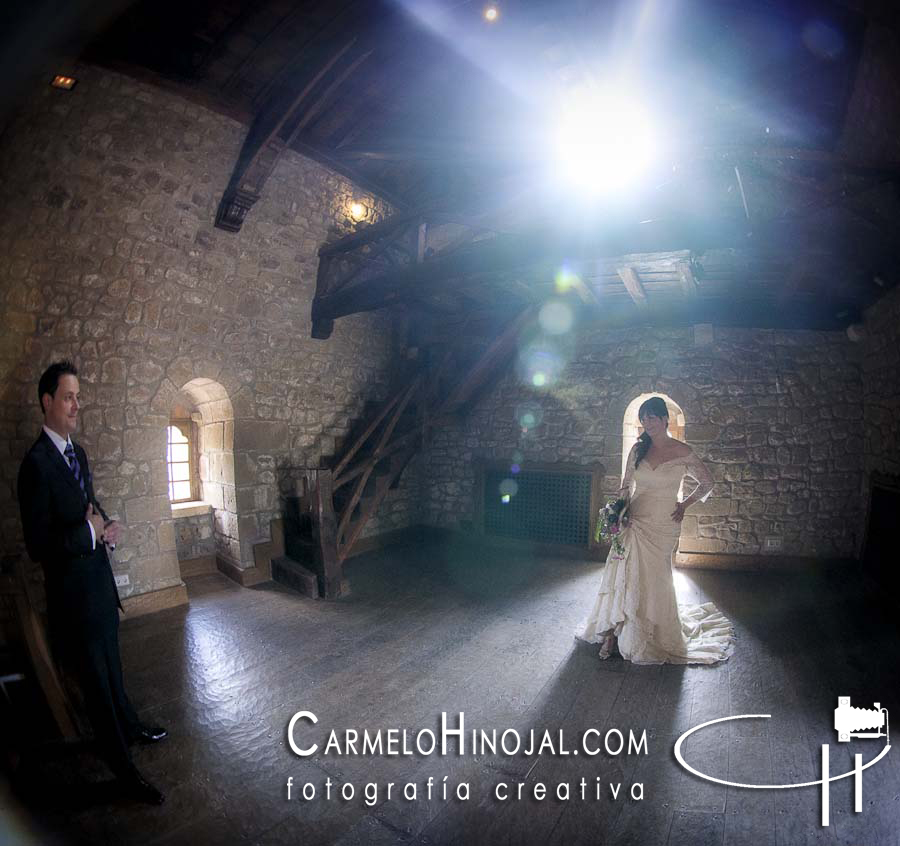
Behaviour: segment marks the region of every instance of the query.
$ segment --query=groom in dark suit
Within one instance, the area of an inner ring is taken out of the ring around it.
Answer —
[[[57,659],[71,670],[83,690],[87,712],[101,752],[129,796],[151,804],[162,804],[164,795],[140,775],[132,760],[128,745],[134,742],[153,743],[167,736],[164,729],[141,724],[124,690],[118,640],[119,610],[121,606],[107,552],[120,540],[121,528],[117,521],[109,520],[95,497],[86,452],[70,438],[76,430],[79,401],[77,370],[69,361],[53,363],[41,377],[37,391],[44,418],[43,431],[22,462],[18,479],[18,497],[28,555],[44,567],[50,640]]]

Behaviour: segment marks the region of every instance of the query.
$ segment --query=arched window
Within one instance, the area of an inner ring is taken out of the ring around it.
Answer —
[[[198,499],[198,475],[196,466],[194,437],[192,439],[192,421],[171,421],[167,429],[167,454],[168,488],[170,503],[186,502]]]

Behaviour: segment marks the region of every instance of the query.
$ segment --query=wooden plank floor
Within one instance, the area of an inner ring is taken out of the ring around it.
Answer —
[[[898,631],[865,605],[848,575],[776,574],[678,571],[675,582],[682,601],[713,600],[733,621],[739,638],[732,661],[716,667],[644,667],[597,658],[596,649],[575,642],[571,633],[592,604],[601,569],[596,563],[540,558],[467,546],[427,545],[372,553],[349,564],[353,596],[337,602],[312,601],[270,583],[246,590],[215,574],[189,581],[190,607],[123,622],[121,634],[126,683],[144,721],[166,725],[171,737],[156,746],[136,749],[138,767],[168,794],[161,809],[129,804],[71,788],[72,769],[79,779],[103,779],[103,768],[84,754],[50,766],[39,800],[23,811],[7,796],[1,806],[12,842],[158,844],[380,844],[384,843],[625,844],[684,846],[796,846],[807,843],[900,846],[900,759],[892,753],[864,776],[864,812],[854,814],[852,778],[831,784],[831,826],[821,827],[819,789],[764,791],[725,787],[700,780],[678,767],[672,751],[678,735],[706,720],[735,714],[771,713],[771,720],[738,720],[704,729],[686,742],[687,759],[707,773],[729,780],[783,783],[818,779],[821,743],[830,743],[833,774],[850,769],[855,750],[869,760],[883,747],[881,739],[838,744],[832,723],[838,695],[850,695],[853,705],[871,708],[876,699],[898,716]],[[466,728],[562,731],[570,751],[587,728],[648,731],[647,755],[489,755],[337,756],[320,754],[330,729],[438,729],[441,712],[465,712]],[[292,755],[286,744],[286,723],[298,709],[317,713],[320,724],[298,731],[298,742],[319,741],[320,753],[307,759]],[[419,786],[416,802],[397,794],[408,781]],[[499,782],[508,783],[510,799],[501,803],[492,793]],[[297,799],[303,783],[315,785],[316,800]],[[352,783],[356,796],[345,802],[336,791]],[[470,785],[467,802],[453,796],[459,783]],[[365,801],[365,784],[378,784],[377,799]],[[547,785],[547,797],[539,802],[532,794],[537,783]],[[570,784],[569,800],[556,798],[557,785]],[[322,795],[327,777],[335,784],[330,801]],[[644,785],[642,802],[629,795],[636,783]],[[423,794],[430,776],[436,785],[431,800]],[[293,800],[286,800],[287,777],[294,779]],[[622,784],[614,800],[609,784]]]

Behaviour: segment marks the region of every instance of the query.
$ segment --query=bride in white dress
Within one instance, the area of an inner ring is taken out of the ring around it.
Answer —
[[[705,500],[712,489],[712,474],[688,446],[668,435],[668,414],[664,400],[655,396],[642,403],[638,413],[644,432],[629,454],[619,496],[628,499],[626,526],[620,535],[625,554],[610,550],[596,602],[584,627],[576,634],[582,640],[601,644],[600,656],[605,659],[617,648],[623,658],[639,664],[680,663],[714,663],[728,659],[733,650],[733,631],[730,623],[712,603],[678,606],[672,576],[673,559],[685,510],[698,500]],[[684,477],[691,477],[697,485],[683,502],[676,501]]]

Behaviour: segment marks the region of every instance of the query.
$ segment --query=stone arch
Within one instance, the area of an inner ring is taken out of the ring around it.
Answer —
[[[199,433],[200,498],[212,507],[214,534],[217,556],[236,564],[241,560],[240,536],[235,479],[234,444],[234,409],[227,390],[222,384],[212,379],[200,377],[192,379],[183,385],[178,395],[190,402]]]
[[[622,452],[621,465],[623,476],[629,452],[643,430],[638,419],[638,410],[643,402],[653,396],[659,396],[665,401],[669,414],[669,432],[671,436],[681,440],[685,439],[686,419],[683,407],[665,391],[642,391],[628,403],[622,414]]]

